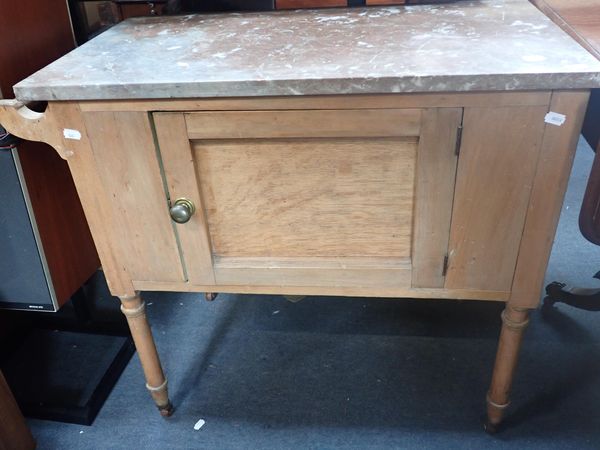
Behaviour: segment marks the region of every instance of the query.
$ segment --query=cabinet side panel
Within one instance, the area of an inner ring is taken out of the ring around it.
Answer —
[[[541,152],[534,182],[515,275],[512,287],[511,303],[516,306],[527,307],[534,307],[539,303],[542,285],[556,230],[579,135],[581,129],[589,92],[578,92],[554,92],[549,110],[566,115],[566,121],[562,126],[546,125]]]
[[[453,201],[457,159],[456,150],[458,128],[462,119],[462,108],[434,108],[423,111],[421,133],[417,154],[415,221],[414,226],[412,263],[413,261],[412,287],[443,288],[445,278],[443,273],[444,257],[447,252]]]
[[[62,142],[68,153],[68,163],[78,195],[81,201],[109,287],[113,295],[134,295],[134,289],[130,277],[124,264],[124,258],[121,257],[122,249],[116,236],[116,227],[110,200],[106,192],[103,188],[81,112],[77,104],[68,102],[60,102],[49,105],[46,115],[50,114],[51,130],[62,134],[61,129],[67,128],[81,131],[81,139]],[[47,136],[52,132],[46,130]]]
[[[149,119],[147,113],[119,112],[84,113],[85,124],[92,146],[94,161],[104,190],[110,199],[114,221],[112,233],[116,236],[128,271],[132,279],[140,280],[184,281],[184,276],[177,244],[169,215],[168,204],[164,188]]]
[[[463,137],[458,166],[455,198],[450,237],[448,270],[445,287],[451,289],[509,290],[512,282],[544,128],[544,117],[547,111],[547,106],[530,107],[484,108],[465,108],[463,124]]]

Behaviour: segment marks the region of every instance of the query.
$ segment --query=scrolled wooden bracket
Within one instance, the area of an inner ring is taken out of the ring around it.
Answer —
[[[11,100],[0,100],[0,124],[10,133],[22,139],[47,143],[54,148],[63,159],[67,159],[74,154],[75,149],[83,139],[87,139],[80,112],[77,104],[67,102],[49,103],[45,112],[41,113],[33,111],[22,102],[13,99]]]

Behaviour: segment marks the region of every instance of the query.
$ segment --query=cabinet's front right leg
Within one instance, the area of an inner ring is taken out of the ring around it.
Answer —
[[[486,431],[492,433],[496,431],[502,420],[505,411],[509,404],[509,395],[519,355],[523,333],[529,322],[527,309],[517,308],[507,304],[501,316],[503,323],[499,341],[496,359],[490,388],[487,395],[487,414]]]
[[[168,397],[167,380],[164,375],[147,317],[145,311],[145,304],[138,294],[132,297],[120,297],[121,303],[121,309],[127,320],[142,366],[146,380],[146,387],[150,392],[162,416],[170,416],[173,411],[173,407]]]

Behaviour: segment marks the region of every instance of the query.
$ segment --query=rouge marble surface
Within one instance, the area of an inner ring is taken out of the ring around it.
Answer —
[[[232,13],[132,19],[116,26],[15,86],[16,97],[21,100],[84,100],[338,94],[592,88],[600,86],[600,63],[526,0],[481,0],[434,5],[308,10],[236,14]]]

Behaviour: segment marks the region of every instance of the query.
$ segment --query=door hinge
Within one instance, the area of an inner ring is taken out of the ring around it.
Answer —
[[[455,152],[456,157],[460,154],[460,150],[462,141],[462,136],[463,128],[462,124],[457,127],[456,141]]]
[[[449,261],[449,257],[447,254],[444,256],[443,263],[442,271],[442,275],[444,278],[447,274]]]

